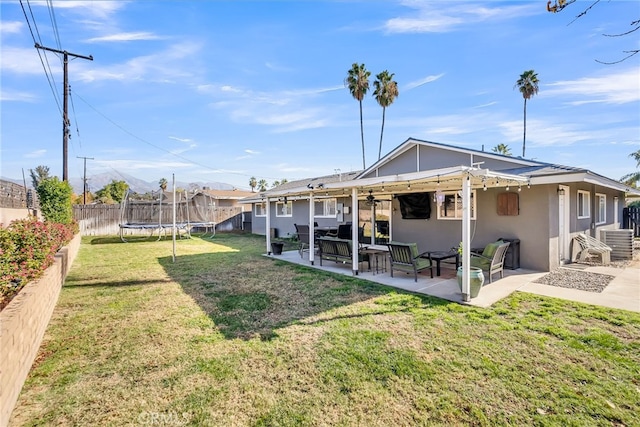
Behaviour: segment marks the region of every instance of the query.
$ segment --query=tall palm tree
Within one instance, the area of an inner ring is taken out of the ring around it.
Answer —
[[[257,186],[257,179],[253,176],[252,176],[249,181],[250,189],[251,187],[251,192],[255,192],[254,191]]]
[[[257,182],[257,185],[259,189],[259,191],[263,192],[267,190],[268,183],[267,182],[265,179],[262,179]]]
[[[362,102],[369,88],[369,83],[368,79],[371,73],[367,71],[364,64],[353,63],[352,68],[348,71],[348,75],[345,81],[345,86],[347,86],[353,98],[359,102],[361,135],[362,147],[363,169],[366,169],[365,160],[365,149],[364,136],[363,123]]]
[[[392,104],[399,94],[397,82],[393,81],[394,73],[390,73],[386,70],[385,70],[377,75],[374,84],[375,89],[373,94],[377,102],[383,109],[381,132],[379,147],[378,161],[380,160],[382,147],[386,108]]]
[[[522,95],[524,99],[524,127],[523,142],[522,157],[525,158],[526,132],[526,114],[527,100],[531,98],[533,95],[537,94],[539,90],[538,86],[539,82],[537,74],[534,70],[528,70],[521,74],[518,80],[515,85],[518,89]]]
[[[624,175],[620,180],[627,185],[636,187],[638,182],[640,181],[640,170]],[[640,169],[640,149],[628,155],[635,159],[637,163],[636,168]]]
[[[500,143],[493,148],[492,151],[496,153],[508,156],[512,156],[510,149],[507,144]]]

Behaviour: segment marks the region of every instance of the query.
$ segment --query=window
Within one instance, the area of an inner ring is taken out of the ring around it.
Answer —
[[[264,202],[260,203],[256,203],[255,206],[255,213],[256,217],[261,217],[266,216],[266,203]]]
[[[578,190],[577,196],[577,200],[578,206],[577,204],[578,219],[585,218],[590,218],[590,194],[588,191]]]
[[[462,199],[458,192],[444,192],[444,200],[438,207],[437,214],[437,218],[447,220],[451,219],[458,220],[462,219]],[[476,219],[476,193],[474,189],[471,194],[471,219]]]
[[[595,221],[597,224],[601,224],[606,222],[606,195],[597,193],[596,194],[597,209]]]
[[[323,199],[321,200],[316,200],[314,204],[314,211],[315,217],[336,217],[336,206],[337,202],[336,199]]]
[[[279,217],[291,217],[292,215],[292,203],[293,202],[290,201],[286,202],[276,202],[276,216]]]

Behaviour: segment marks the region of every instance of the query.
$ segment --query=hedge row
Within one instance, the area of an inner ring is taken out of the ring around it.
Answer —
[[[0,310],[6,306],[9,302],[28,282],[39,278],[42,274],[54,261],[54,256],[59,249],[71,241],[78,228],[77,224],[73,223],[68,225],[50,222],[42,222],[33,217],[26,219],[13,221],[7,228],[0,227]]]

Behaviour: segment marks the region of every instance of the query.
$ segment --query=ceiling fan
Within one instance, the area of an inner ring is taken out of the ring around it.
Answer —
[[[365,202],[367,206],[372,206],[380,202],[380,200],[375,199],[375,198],[372,194],[372,190],[369,190],[369,194],[366,198],[366,202]]]

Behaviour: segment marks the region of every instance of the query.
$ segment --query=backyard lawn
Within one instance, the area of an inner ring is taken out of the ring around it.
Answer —
[[[350,277],[337,276],[263,257],[264,237],[249,235],[220,233],[211,240],[196,238],[178,241],[176,261],[172,262],[172,241],[138,241],[124,244],[116,237],[86,237],[65,284],[37,360],[22,391],[10,425],[115,425],[311,426],[509,425],[640,426],[640,314],[518,293],[485,310],[433,298],[415,295]]]

